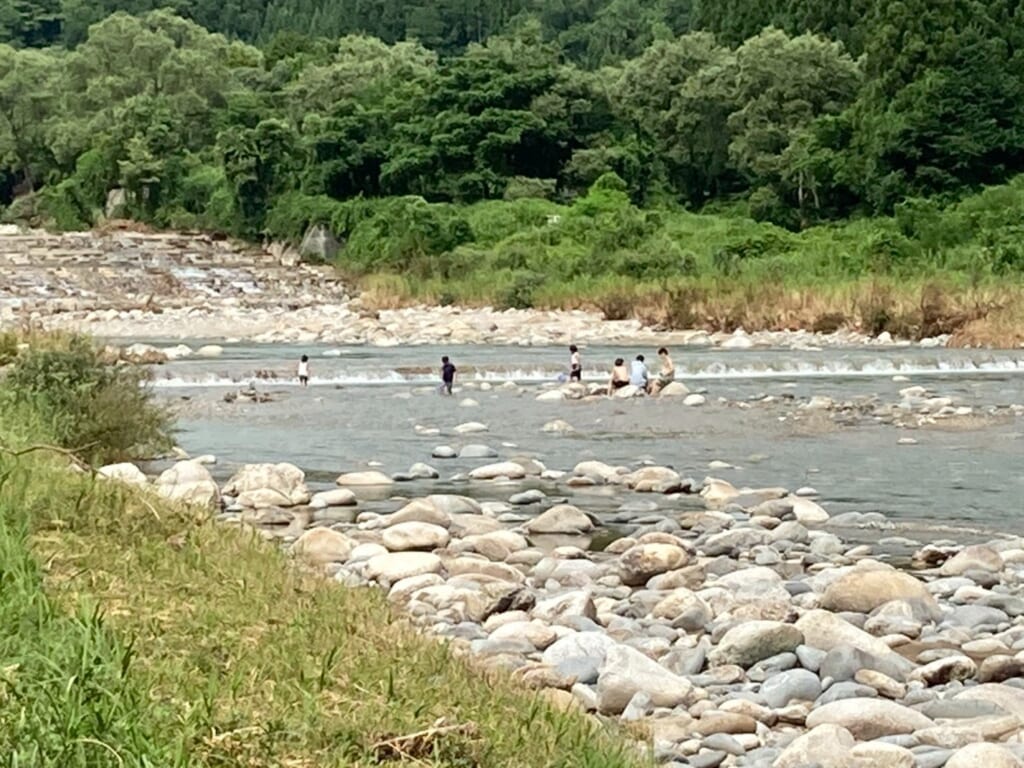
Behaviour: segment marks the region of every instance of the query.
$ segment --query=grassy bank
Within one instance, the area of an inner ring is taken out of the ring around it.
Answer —
[[[581,714],[561,710],[499,676],[484,676],[437,641],[418,635],[394,617],[378,591],[345,589],[293,567],[277,549],[248,530],[215,525],[206,517],[129,488],[69,469],[67,455],[47,449],[31,450],[36,440],[52,440],[29,407],[13,407],[5,396],[0,414],[0,744],[9,766],[375,766],[379,765],[624,767],[642,764],[627,743]],[[405,741],[397,737],[427,731],[424,737]]]
[[[285,197],[268,216],[272,234],[297,240],[309,225],[323,224],[346,243],[337,258],[338,267],[362,287],[364,301],[371,309],[425,303],[551,308],[596,308],[612,319],[631,317],[669,328],[703,327],[712,330],[852,327],[876,334],[884,331],[915,338],[951,332],[961,344],[987,343],[1015,346],[1024,340],[1024,250],[1020,212],[1024,207],[1024,177],[945,206],[933,201],[911,200],[898,207],[894,216],[856,220],[794,232],[750,218],[739,208],[716,211],[644,210],[633,206],[614,177],[604,178],[571,206],[538,199],[484,202],[469,206],[429,204],[417,198],[344,202],[298,196]]]

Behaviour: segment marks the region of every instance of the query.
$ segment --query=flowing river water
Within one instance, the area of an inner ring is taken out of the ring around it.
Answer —
[[[727,350],[708,348],[675,350],[679,380],[708,399],[702,407],[686,407],[679,398],[538,402],[535,395],[556,383],[568,356],[563,348],[510,347],[339,347],[226,343],[219,358],[185,358],[153,368],[157,393],[174,404],[179,416],[179,442],[188,452],[216,454],[215,476],[223,480],[244,462],[289,461],[305,470],[312,487],[330,487],[338,473],[375,466],[388,473],[403,472],[417,461],[434,465],[455,492],[504,501],[513,490],[499,486],[466,483],[459,477],[488,459],[431,459],[437,445],[486,444],[500,457],[533,456],[552,469],[568,470],[587,458],[633,466],[646,461],[669,466],[696,480],[715,475],[740,486],[814,487],[830,513],[881,513],[897,533],[963,540],[974,532],[1024,533],[1024,418],[1010,409],[1024,402],[1024,354],[1014,351],[923,349],[916,347]],[[810,398],[899,404],[903,388],[918,385],[972,414],[907,429],[863,411],[858,415],[806,409]],[[685,501],[649,494],[641,501],[619,495],[617,487],[574,489],[537,480],[550,497],[568,497],[614,526],[685,505]],[[614,357],[633,358],[638,350],[593,346],[584,351],[585,381],[604,382]],[[459,370],[455,398],[439,397],[436,374],[441,354],[451,354]],[[296,385],[295,364],[302,353],[311,357],[312,385],[305,390]],[[252,381],[269,402],[225,401],[225,394],[248,388]],[[461,436],[453,428],[468,421],[483,422],[489,431]],[[572,433],[544,432],[543,426],[556,418],[572,424]],[[389,494],[415,495],[417,483],[394,486]],[[642,350],[655,365],[653,350]]]

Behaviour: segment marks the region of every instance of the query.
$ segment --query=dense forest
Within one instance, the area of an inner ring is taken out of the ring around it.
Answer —
[[[957,213],[959,201],[1024,172],[1024,3],[1020,0],[477,0],[227,0],[1,0],[0,16],[0,199],[10,220],[29,219],[60,227],[86,227],[102,216],[111,189],[123,190],[118,213],[161,226],[213,229],[238,236],[299,238],[310,224],[327,224],[363,270],[418,268],[427,277],[448,278],[500,250],[507,284],[544,275],[551,265],[535,263],[538,248],[572,276],[612,268],[622,274],[684,274],[713,256],[721,274],[753,257],[786,256],[799,233],[874,216],[885,223],[855,255],[855,265],[933,260],[970,240],[995,266],[1019,268],[1020,185],[1007,186],[996,234]],[[694,214],[765,223],[705,253],[691,253],[681,216]]]

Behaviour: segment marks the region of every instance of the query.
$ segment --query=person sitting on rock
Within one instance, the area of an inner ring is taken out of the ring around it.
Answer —
[[[622,388],[630,384],[630,373],[625,364],[623,358],[615,358],[608,390],[609,395]]]
[[[648,390],[649,380],[649,373],[645,361],[644,355],[640,354],[636,358],[631,364],[630,373],[630,384],[644,391]]]
[[[658,350],[658,354],[661,361],[661,367],[655,381],[651,383],[650,394],[656,395],[666,386],[674,380],[675,376],[675,369],[672,361],[666,348],[663,347]]]
[[[456,368],[450,361],[449,356],[443,356],[441,361],[442,365],[441,371],[442,377],[441,394],[453,395],[453,387]]]

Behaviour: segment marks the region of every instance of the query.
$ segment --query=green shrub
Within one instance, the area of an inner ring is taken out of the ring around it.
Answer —
[[[17,334],[13,332],[0,333],[0,366],[6,365],[14,361],[18,353],[18,348],[19,340]]]
[[[33,349],[19,355],[5,379],[4,395],[17,407],[28,409],[44,426],[55,442],[93,464],[99,464],[146,456],[170,447],[170,413],[153,402],[151,392],[142,385],[147,376],[143,369],[132,366],[114,366],[106,364],[95,347],[84,337],[72,337],[64,347],[52,349]]]
[[[502,308],[525,309],[533,307],[535,292],[545,283],[545,275],[528,271],[516,273],[513,278],[512,283],[504,293],[500,302]]]

